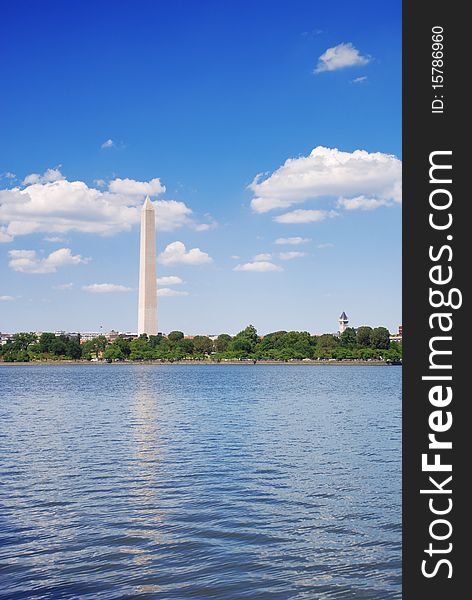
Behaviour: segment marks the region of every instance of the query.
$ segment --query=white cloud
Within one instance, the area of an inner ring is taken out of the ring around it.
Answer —
[[[239,260],[241,257],[238,255],[232,255],[230,258],[234,260]]]
[[[82,290],[92,293],[117,293],[130,292],[134,289],[123,285],[118,284],[106,283],[96,283],[82,286]]]
[[[259,273],[264,272],[283,271],[282,267],[271,262],[265,261],[256,261],[242,264],[235,266],[233,270],[238,271],[257,272]]]
[[[104,191],[90,187],[82,181],[66,181],[59,172],[54,181],[45,181],[46,176],[38,176],[42,181],[29,184],[24,188],[17,187],[0,190],[0,242],[9,242],[16,236],[34,233],[63,234],[73,231],[92,234],[110,235],[129,230],[140,222],[140,208],[146,194],[155,195],[166,189],[157,178],[142,182],[129,179],[116,179],[110,183],[110,190]],[[182,202],[171,200],[157,200],[153,203],[156,209],[156,221],[158,231],[172,231],[183,226],[195,226],[191,209]]]
[[[299,209],[274,217],[274,221],[284,224],[295,224],[319,222],[328,218],[332,218],[338,216],[337,212],[333,210],[329,211],[325,210],[305,209]]]
[[[56,272],[59,267],[70,265],[74,265],[87,263],[90,259],[84,258],[79,255],[72,255],[70,248],[62,248],[50,253],[46,258],[41,258],[37,256],[36,251],[32,250],[13,250],[9,251],[10,260],[9,265],[13,270],[18,272],[39,274]]]
[[[395,156],[378,152],[372,153],[362,150],[352,152],[344,152],[337,149],[318,146],[307,156],[289,159],[280,167],[264,178],[259,174],[249,186],[255,196],[251,202],[252,209],[257,213],[263,213],[276,209],[284,209],[296,204],[325,197],[344,198],[351,198],[362,195],[368,198],[382,199],[391,202],[401,202],[401,161]]]
[[[11,301],[15,300],[15,298],[14,296],[6,295],[0,295],[0,301]]]
[[[282,238],[278,238],[275,240],[275,244],[280,245],[298,245],[307,243],[311,241],[311,239],[307,238],[300,237],[296,237]]]
[[[58,167],[52,168],[46,170],[42,175],[33,173],[25,177],[22,183],[24,185],[43,184],[63,180],[65,179]]]
[[[319,57],[317,66],[313,72],[317,74],[323,72],[337,70],[355,66],[363,66],[367,64],[371,61],[371,57],[367,56],[362,56],[358,50],[350,43],[342,43],[336,46],[329,48]]]
[[[373,210],[381,206],[386,206],[390,204],[389,200],[383,199],[371,198],[367,198],[364,196],[359,196],[352,198],[348,199],[344,198],[340,198],[337,202],[337,206],[343,208],[347,210]]]
[[[317,244],[317,246],[318,249],[322,249],[334,247],[334,244],[332,243],[321,243]]]
[[[7,171],[0,174],[0,178],[3,178],[11,180],[16,179],[16,177],[15,173],[14,173]]]
[[[216,225],[208,223],[198,223],[200,224],[195,224],[194,229],[199,232],[207,231],[214,228]]]
[[[218,227],[218,223],[210,214],[206,213],[205,216],[208,220],[210,222],[196,224],[194,225],[194,229],[199,232],[202,232],[212,230]]]
[[[187,296],[189,295],[187,291],[181,291],[170,288],[158,288],[157,293],[158,296],[163,297],[170,297]]]
[[[293,251],[289,251],[287,252],[282,252],[278,255],[280,259],[285,260],[290,260],[301,257],[306,256],[306,253],[302,252]]]
[[[161,264],[168,265],[184,264],[187,265],[198,265],[211,263],[213,260],[207,253],[202,251],[198,248],[194,248],[187,251],[185,245],[180,241],[175,241],[175,242],[168,244],[164,251],[159,255],[158,259]]]
[[[14,239],[13,236],[7,233],[7,228],[5,227],[0,227],[0,243],[6,243],[10,242]],[[0,211],[1,209],[1,204],[0,206]]]
[[[94,184],[98,187],[105,187],[106,185],[106,181],[103,179],[98,178],[100,179],[94,179]]]
[[[352,83],[359,84],[359,83],[363,83],[367,81],[367,76],[359,76],[361,77],[357,77],[352,80]]]
[[[184,282],[179,276],[171,275],[170,276],[166,276],[160,277],[157,278],[157,284],[160,285],[166,286],[171,285],[176,285],[183,284]]]
[[[108,139],[100,145],[102,149],[106,149],[111,148],[116,146],[114,141],[112,139]]]
[[[52,243],[61,243],[65,241],[65,238],[61,236],[47,236],[43,238],[44,241]]]
[[[113,193],[127,195],[131,195],[146,196],[144,195],[155,196],[163,193],[167,190],[161,183],[160,178],[155,178],[148,181],[139,181],[127,178],[124,179],[116,178],[109,183],[108,190]]]
[[[262,253],[254,256],[253,261],[259,262],[262,261],[270,261],[272,257],[272,254],[270,253]]]
[[[71,283],[63,283],[65,284],[61,284],[53,286],[53,289],[58,290],[69,290],[73,288],[75,284]]]
[[[182,202],[171,200],[158,200],[153,203],[156,210],[156,219],[157,229],[163,231],[172,231],[185,225],[193,226],[193,223],[191,219],[192,210]]]

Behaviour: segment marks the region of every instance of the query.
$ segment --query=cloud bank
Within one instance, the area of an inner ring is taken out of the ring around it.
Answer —
[[[43,175],[31,174],[24,179],[24,188],[18,186],[13,188],[0,190],[0,242],[8,243],[17,236],[35,233],[60,234],[75,232],[103,235],[110,235],[129,230],[140,222],[140,208],[146,194],[156,197],[165,192],[165,187],[158,178],[145,181],[118,178],[109,182],[107,191],[90,187],[83,181],[67,181],[58,169],[49,169]],[[158,199],[153,202],[156,209],[156,220],[158,231],[172,231],[183,226],[198,227],[193,217],[192,211],[184,202]]]
[[[390,205],[401,202],[401,161],[395,156],[378,152],[370,153],[364,150],[345,152],[337,149],[318,146],[309,155],[286,160],[284,164],[267,176],[258,175],[249,186],[254,195],[250,205],[255,213],[262,213],[289,208],[294,205],[309,201],[337,199],[337,207],[352,209],[365,207],[368,202],[372,208],[384,205]],[[274,217],[275,221],[281,223],[301,223],[314,222],[338,215],[332,210],[310,210],[300,209]],[[365,200],[352,202],[361,197]]]
[[[60,267],[68,265],[86,264],[90,260],[79,255],[72,255],[70,248],[61,248],[51,253],[46,257],[42,258],[37,256],[36,251],[32,250],[10,250],[8,254],[10,255],[9,267],[15,271],[25,273],[37,274],[54,273]]]

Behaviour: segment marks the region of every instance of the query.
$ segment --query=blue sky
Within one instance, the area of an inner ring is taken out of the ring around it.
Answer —
[[[41,330],[136,331],[139,239],[137,216],[146,190],[157,205],[159,253],[158,277],[179,277],[160,283],[159,330],[181,329],[188,333],[234,333],[252,322],[261,333],[274,330],[336,331],[338,314],[345,310],[354,325],[384,325],[394,331],[401,322],[401,211],[399,186],[401,150],[401,2],[337,2],[335,8],[317,1],[273,2],[193,2],[21,2],[4,4],[0,38],[3,84],[0,111],[0,331]]]

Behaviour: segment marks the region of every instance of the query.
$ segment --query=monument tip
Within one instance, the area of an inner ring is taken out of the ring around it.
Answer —
[[[154,210],[154,207],[150,199],[149,195],[147,195],[143,204],[142,210]]]

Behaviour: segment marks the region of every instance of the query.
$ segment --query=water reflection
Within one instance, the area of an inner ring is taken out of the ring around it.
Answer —
[[[160,531],[160,524],[165,517],[159,492],[162,477],[163,447],[160,440],[160,420],[163,408],[158,406],[159,398],[159,390],[152,387],[151,371],[144,366],[136,374],[130,423],[133,430],[134,442],[131,446],[137,475],[135,483],[134,494],[137,504],[137,511],[133,518],[134,535],[141,535],[147,541],[143,547],[137,547],[133,549],[132,559],[137,572],[146,579],[153,576],[153,555],[155,548],[163,542],[164,536]],[[135,585],[135,594],[142,594],[156,593],[161,590],[160,586],[154,583]]]

